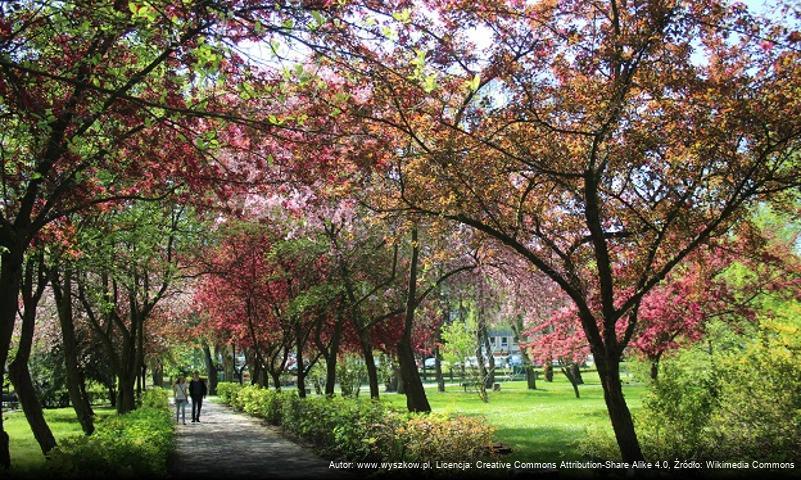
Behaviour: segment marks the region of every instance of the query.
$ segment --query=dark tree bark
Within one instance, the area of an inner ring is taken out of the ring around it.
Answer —
[[[35,326],[36,312],[37,305],[44,291],[47,282],[42,260],[40,255],[37,260],[32,258],[27,262],[24,279],[21,288],[24,306],[20,336],[17,352],[15,357],[8,367],[10,379],[32,432],[43,453],[46,454],[56,446],[56,441],[43,415],[42,406],[37,397],[28,367],[28,362],[32,347]],[[34,287],[34,268],[36,272],[36,284]]]
[[[224,345],[222,349],[222,356],[223,368],[224,380],[228,382],[232,382],[237,378],[235,368],[235,357],[234,359],[235,345]]]
[[[108,393],[110,405],[112,408],[116,408],[117,396],[115,385],[112,383],[106,385]]]
[[[406,391],[405,387],[405,383],[402,374],[401,376],[400,368],[399,364],[395,364],[394,369],[393,368],[396,385],[396,393],[398,394],[405,395]]]
[[[409,276],[403,334],[398,344],[397,351],[401,377],[404,383],[407,407],[410,412],[430,412],[431,410],[416,364],[412,344],[412,335],[414,318],[418,302],[417,295],[417,282],[419,255],[418,232],[416,225],[412,230],[411,237],[412,252],[410,261]]]
[[[443,315],[442,322],[437,327],[435,333],[435,347],[433,352],[435,360],[435,375],[437,384],[438,392],[445,392],[445,381],[442,368],[442,358],[440,346],[442,339],[442,326],[447,325],[450,321],[450,306],[446,296],[442,295],[441,294]],[[452,380],[452,370],[451,368],[451,382]]]
[[[521,348],[520,352],[521,360],[521,367],[525,373],[527,384],[527,389],[532,390],[536,390],[536,383],[537,373],[533,366],[529,357],[525,351]],[[512,329],[516,345],[521,345],[523,338],[523,317],[519,314],[512,323]]]
[[[301,330],[300,320],[297,320],[296,331],[296,353],[297,383],[298,394],[300,398],[306,398],[305,374],[303,352],[303,340]]]
[[[21,277],[23,266],[23,255],[28,243],[17,238],[10,239],[14,241],[2,244],[6,249],[0,256],[0,367],[6,365],[10,348],[10,344],[16,320]],[[0,415],[0,467],[10,469],[10,459],[9,438],[4,429],[2,415]],[[4,381],[4,368],[0,368],[0,386]]]
[[[492,351],[492,345],[489,340],[489,333],[486,321],[484,321],[482,326],[484,341],[484,347],[487,352],[487,365],[488,363],[487,373],[484,379],[484,387],[488,389],[492,389],[492,386],[495,382],[495,356]]]
[[[163,386],[163,364],[161,358],[156,358],[153,362],[151,370],[152,381],[153,385],[158,386]]]
[[[327,346],[322,338],[322,332],[323,318],[318,322],[317,331],[315,338],[319,351],[323,354],[326,364],[326,377],[324,391],[325,396],[333,397],[335,393],[336,371],[344,320],[344,316],[341,308],[338,304],[335,309],[335,320],[333,332]]]
[[[57,267],[52,267],[48,271],[61,329],[67,382],[67,388],[71,403],[85,434],[90,435],[94,432],[93,415],[91,403],[81,387],[83,377],[78,362],[78,344],[75,331],[73,312],[72,270],[68,268],[64,268],[63,277],[58,271]]]
[[[576,382],[577,385],[583,385],[584,383],[583,378],[581,374],[580,366],[576,363],[574,362],[570,364],[570,367],[571,373]]]
[[[435,375],[437,384],[438,392],[445,392],[445,380],[443,375],[441,353],[438,345],[434,350],[435,366],[434,364],[435,371]]]
[[[203,348],[208,380],[208,391],[209,395],[216,395],[218,381],[217,370],[217,364],[214,357],[216,356],[217,349],[215,346],[215,354],[213,355],[209,346],[205,341],[203,344]]]
[[[608,358],[593,353],[601,380],[604,392],[604,397],[618,444],[624,459],[633,461],[644,458],[637,438],[632,417],[623,394],[619,368],[620,360],[619,355],[612,355]]]
[[[370,333],[368,329],[362,329],[359,334],[360,344],[366,368],[371,399],[379,399],[379,386],[378,373],[373,352],[373,348]]]
[[[580,384],[579,379],[577,376],[577,369],[575,363],[569,363],[566,365],[560,362],[561,366],[561,370],[566,377],[570,382],[573,389],[575,397],[578,399],[580,398],[580,394],[578,386]]]
[[[543,366],[544,376],[546,381],[548,382],[552,382],[554,373],[553,372],[553,365],[552,365],[550,360],[547,360]]]

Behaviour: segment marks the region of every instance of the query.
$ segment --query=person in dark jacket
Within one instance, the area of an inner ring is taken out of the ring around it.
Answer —
[[[202,401],[205,397],[207,393],[207,388],[204,380],[199,377],[199,374],[196,370],[193,374],[193,378],[189,384],[189,391],[192,401],[192,422],[200,422],[200,414],[202,405]]]

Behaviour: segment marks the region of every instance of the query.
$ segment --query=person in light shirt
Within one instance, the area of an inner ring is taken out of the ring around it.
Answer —
[[[189,387],[183,376],[179,376],[173,386],[176,409],[176,423],[179,423],[179,415],[184,426],[186,424],[185,418],[186,410],[186,406],[188,402],[188,395]]]

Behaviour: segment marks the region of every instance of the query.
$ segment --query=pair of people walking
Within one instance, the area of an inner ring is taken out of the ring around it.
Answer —
[[[200,415],[202,406],[202,402],[207,393],[207,388],[205,382],[199,377],[199,373],[195,370],[192,380],[187,384],[184,376],[179,376],[173,387],[176,409],[176,422],[179,422],[179,417],[183,424],[186,425],[185,416],[186,410],[186,406],[190,398],[192,403],[192,422],[200,422]]]

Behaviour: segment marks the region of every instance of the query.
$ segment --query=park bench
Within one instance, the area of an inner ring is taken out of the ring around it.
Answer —
[[[477,389],[481,386],[480,382],[464,382],[460,385],[464,388],[465,393],[467,393],[468,389],[468,388]]]
[[[460,385],[464,388],[465,394],[468,390],[468,388],[477,389],[481,386],[481,382],[464,382]],[[501,384],[499,383],[494,383],[493,386],[492,390],[495,391],[501,391]]]
[[[2,403],[3,407],[6,407],[10,409],[16,409],[19,404],[17,396],[13,393],[2,393]]]

